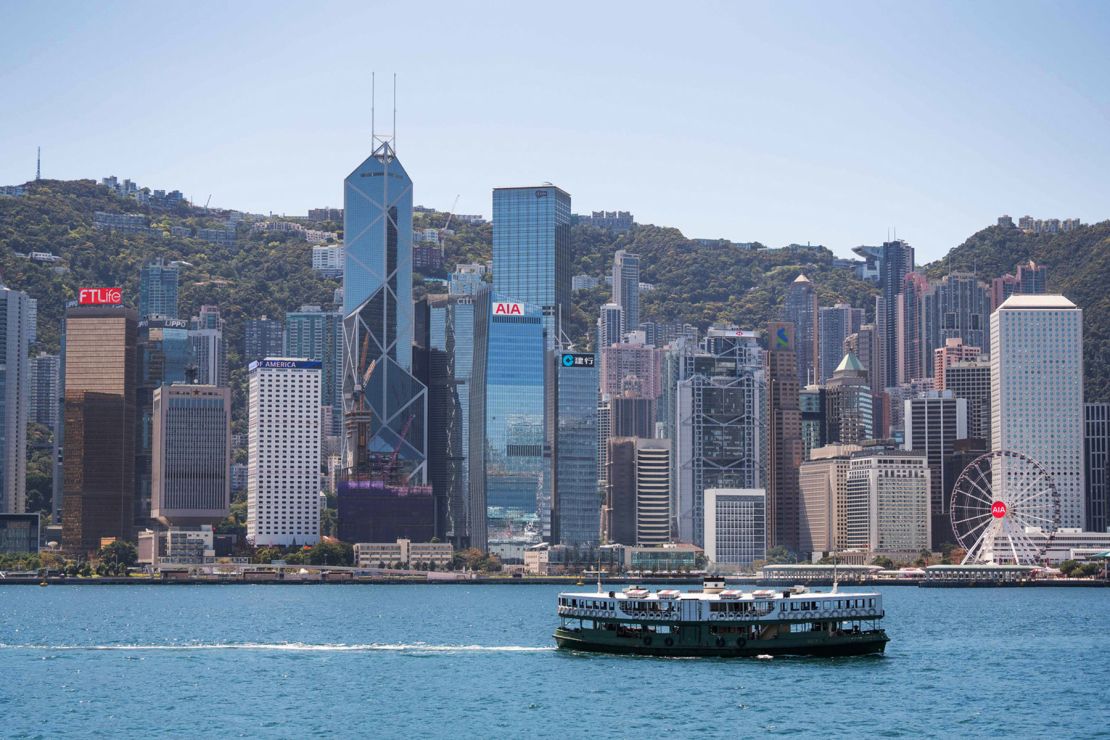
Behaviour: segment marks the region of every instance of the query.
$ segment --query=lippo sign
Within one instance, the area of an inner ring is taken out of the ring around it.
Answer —
[[[121,304],[122,295],[121,288],[79,288],[78,305],[116,305]]]
[[[494,302],[492,305],[492,313],[496,316],[525,316],[524,304],[512,302]]]

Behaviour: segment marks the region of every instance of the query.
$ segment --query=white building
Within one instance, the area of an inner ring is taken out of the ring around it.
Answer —
[[[312,269],[327,277],[343,277],[345,258],[343,245],[330,245],[328,246],[314,246],[312,250]]]
[[[28,358],[30,339],[33,330],[32,301],[26,293],[0,286],[0,377],[0,513],[24,513],[26,504],[26,465],[27,433],[30,405],[31,372]]]
[[[705,490],[704,544],[706,556],[711,563],[745,566],[766,558],[766,494],[764,489],[735,489],[719,488]]]
[[[406,566],[433,562],[437,568],[443,568],[451,562],[455,551],[450,543],[414,543],[407,539],[399,539],[394,543],[356,543],[353,547],[355,566],[363,568],[389,567],[396,562]]]
[[[898,450],[865,448],[850,459],[846,485],[846,548],[885,553],[915,553],[930,549],[931,539],[930,498],[931,474],[924,454]]]
[[[319,497],[319,474],[321,439],[319,406],[322,362],[295,358],[267,358],[250,364],[248,399],[249,404],[247,489],[248,493],[247,539],[257,546],[270,545],[315,544],[319,539],[320,518]]]
[[[1061,527],[1080,528],[1085,527],[1083,341],[1082,310],[1065,297],[1058,295],[1032,294],[1010,296],[991,316],[991,438],[993,449],[1017,452],[1028,456],[1044,467],[1054,480],[1060,495]]]
[[[847,479],[851,454],[860,452],[862,448],[856,445],[830,445],[814,448],[811,452],[811,458],[803,462],[799,469],[800,515],[799,519],[800,551],[820,556],[843,549],[846,537],[847,517],[846,495]]]

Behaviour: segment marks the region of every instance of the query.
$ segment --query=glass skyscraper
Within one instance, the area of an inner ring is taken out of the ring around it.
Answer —
[[[558,344],[556,325],[560,315],[571,310],[571,263],[570,224],[571,196],[549,182],[537,187],[496,188],[493,192],[493,247],[494,291],[504,298],[538,305],[542,308],[548,348],[554,349]]]
[[[143,267],[141,271],[140,281],[139,320],[151,317],[170,319],[178,318],[179,267],[172,263],[167,265],[162,258],[158,259]]]
[[[556,414],[552,530],[552,542],[574,546],[598,544],[600,532],[600,502],[597,483],[598,442],[597,419],[599,377],[595,355],[558,352],[553,354],[555,361]]]
[[[284,356],[321,361],[321,406],[332,406],[332,427],[323,430],[323,435],[340,435],[342,425],[342,396],[339,382],[343,352],[342,314],[338,312],[324,311],[318,306],[302,306],[297,312],[287,312],[284,336]]]
[[[342,385],[347,465],[361,475],[377,474],[395,455],[410,479],[423,483],[427,477],[426,460],[427,439],[426,424],[427,388],[413,374],[414,310],[412,296],[412,182],[398,160],[390,142],[384,141],[344,180],[344,231],[345,261],[343,295],[344,331]]]
[[[469,499],[470,545],[485,550],[492,540],[524,535],[539,540],[537,506],[544,484],[545,395],[544,390],[545,361],[544,314],[540,306],[515,302],[486,291],[475,299],[474,363],[470,399]],[[488,525],[492,519],[499,523],[493,527]]]

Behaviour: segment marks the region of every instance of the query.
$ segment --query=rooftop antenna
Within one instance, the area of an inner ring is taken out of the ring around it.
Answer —
[[[393,79],[393,116],[391,136],[393,152],[396,156],[396,117],[397,109],[396,104],[397,76],[394,72]]]
[[[36,177],[36,181],[41,180],[41,145],[37,149]]]

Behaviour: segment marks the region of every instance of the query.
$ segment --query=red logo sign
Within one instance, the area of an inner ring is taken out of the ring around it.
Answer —
[[[1001,499],[993,502],[991,509],[991,513],[994,518],[1004,518],[1007,513],[1007,505]]]
[[[90,305],[121,304],[122,293],[120,288],[80,288],[78,300],[79,305]]]
[[[524,316],[524,307],[522,303],[500,302],[493,303],[493,315],[520,316]]]

